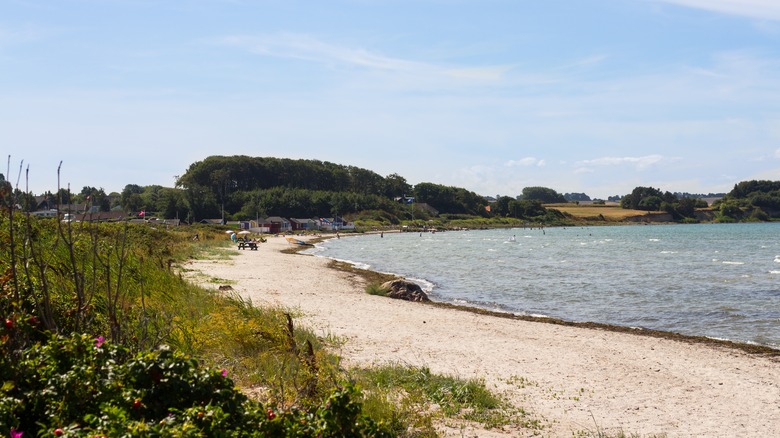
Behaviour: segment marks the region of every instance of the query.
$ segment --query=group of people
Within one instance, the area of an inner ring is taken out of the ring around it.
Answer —
[[[256,238],[254,238],[250,239],[248,236],[238,237],[236,233],[231,233],[230,235],[230,239],[231,239],[233,243],[243,242],[248,243],[260,243],[265,242],[265,239],[261,238],[260,239]]]

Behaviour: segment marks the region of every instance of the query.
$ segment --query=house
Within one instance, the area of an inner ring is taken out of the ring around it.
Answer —
[[[310,219],[290,218],[289,220],[291,224],[293,231],[299,231],[318,230],[318,225],[316,220]]]
[[[273,234],[284,233],[292,230],[291,224],[289,220],[281,217],[273,216],[265,219],[263,225],[268,227],[269,231],[268,232]]]
[[[198,222],[203,224],[212,225],[223,225],[223,219],[219,218],[215,218],[217,219],[202,219]]]
[[[354,223],[350,223],[346,221],[341,217],[336,216],[331,218],[319,218],[318,222],[318,226],[320,230],[327,231],[335,231],[349,229],[354,229]]]
[[[109,212],[101,212],[90,212],[78,214],[74,215],[73,220],[81,222],[111,222],[122,221],[126,219],[126,213],[113,211]]]

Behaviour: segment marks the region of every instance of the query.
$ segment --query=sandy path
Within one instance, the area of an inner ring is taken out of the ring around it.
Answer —
[[[668,436],[749,437],[780,436],[780,361],[751,355],[739,351],[629,334],[505,319],[365,295],[363,280],[353,275],[325,268],[329,261],[317,257],[279,253],[289,244],[282,238],[271,238],[256,251],[243,251],[230,261],[195,261],[189,267],[210,276],[234,281],[233,288],[257,304],[269,303],[299,310],[304,316],[298,320],[322,335],[335,335],[347,341],[340,353],[350,363],[400,362],[428,366],[433,372],[481,378],[545,424],[542,436],[570,436],[579,431],[623,431],[628,434],[664,434]],[[469,436],[488,436],[498,432],[470,431]],[[506,436],[527,435],[530,431],[506,431]]]

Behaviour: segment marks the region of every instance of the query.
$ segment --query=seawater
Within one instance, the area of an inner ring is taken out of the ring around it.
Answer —
[[[366,269],[397,274],[420,283],[434,300],[521,314],[547,316],[572,321],[586,321],[652,329],[780,347],[780,223],[753,224],[655,225],[581,227],[527,228],[421,233],[383,233],[333,239],[321,243],[311,252],[316,255],[347,261]]]

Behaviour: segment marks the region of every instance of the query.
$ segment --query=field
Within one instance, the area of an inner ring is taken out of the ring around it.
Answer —
[[[624,209],[617,205],[595,205],[593,204],[581,205],[570,203],[564,204],[544,204],[545,208],[550,208],[558,210],[565,213],[570,214],[576,218],[588,220],[599,220],[602,215],[604,220],[618,222],[624,220],[628,217],[637,216],[644,216],[652,213],[640,210]]]

